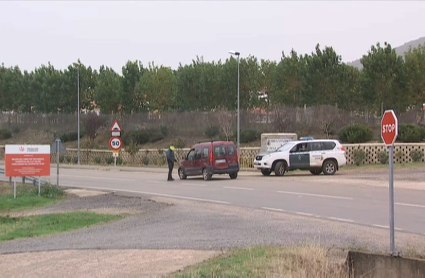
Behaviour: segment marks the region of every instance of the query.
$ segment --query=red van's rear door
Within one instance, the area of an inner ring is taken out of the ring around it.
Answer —
[[[213,146],[213,153],[214,157],[213,162],[214,164],[212,168],[221,170],[229,168],[228,167],[228,162],[226,157],[227,149],[225,144],[217,144]]]

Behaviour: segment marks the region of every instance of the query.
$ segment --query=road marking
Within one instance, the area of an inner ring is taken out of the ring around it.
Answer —
[[[339,221],[345,222],[354,223],[354,221],[350,219],[346,219],[333,217],[328,217],[328,219]]]
[[[371,226],[382,228],[389,229],[389,226],[374,224]],[[394,230],[403,231],[403,229],[395,227]]]
[[[425,208],[425,206],[423,205],[408,204],[406,203],[395,203],[395,205],[405,206],[414,207],[421,208]]]
[[[204,187],[208,185],[204,184],[199,184],[185,183],[181,183],[179,184],[191,186]]]
[[[94,179],[99,180],[97,179],[112,180],[129,181],[137,181],[137,179],[133,179],[117,178],[100,177],[96,176],[82,176],[70,175],[66,175],[60,174],[60,176],[74,177],[81,178],[90,179]]]
[[[315,216],[314,214],[309,213],[297,212],[293,212],[296,214],[306,216]],[[317,217],[317,214],[316,216]]]
[[[371,226],[382,228],[389,229],[389,226],[374,224]]]
[[[262,207],[262,209],[274,211],[284,212],[284,210],[282,209],[272,208],[266,207]]]
[[[67,187],[73,187],[89,189],[100,190],[104,190],[118,192],[136,193],[139,194],[153,195],[158,196],[175,198],[182,199],[208,202],[222,204],[232,204],[229,202],[215,200],[198,198],[175,195],[151,192],[139,191],[129,190],[110,188],[93,187],[81,186],[74,186],[70,185]]]
[[[224,186],[222,187],[228,189],[232,189],[247,190],[255,190],[251,188],[236,187]]]
[[[276,191],[279,193],[287,194],[298,195],[302,195],[315,197],[330,198],[338,199],[349,200],[354,200],[354,198],[348,197],[337,196],[327,195],[314,194],[306,193],[295,192],[283,191]]]

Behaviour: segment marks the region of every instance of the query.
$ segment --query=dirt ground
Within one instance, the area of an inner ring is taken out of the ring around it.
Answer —
[[[218,255],[219,251],[176,250],[62,250],[60,251],[29,253],[24,253],[0,255],[0,269],[2,277],[114,277],[162,277],[174,272],[181,270],[187,266],[198,263]]]
[[[223,251],[187,250],[152,250],[125,249],[121,250],[65,250],[45,252],[7,254],[0,254],[0,272],[2,277],[163,277],[169,274],[183,269],[188,266],[204,261],[219,255]],[[95,191],[73,189],[68,189],[66,193],[84,197],[93,196],[106,193]],[[114,209],[92,210],[95,212],[102,213],[134,213],[131,208],[118,210]],[[8,214],[12,217],[39,213],[23,212]]]

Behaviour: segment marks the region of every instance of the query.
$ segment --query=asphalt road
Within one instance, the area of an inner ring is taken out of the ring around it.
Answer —
[[[190,177],[186,180],[181,180],[177,177],[176,169],[174,175],[176,181],[168,182],[165,169],[120,168],[100,168],[84,168],[60,168],[59,180],[60,186],[141,194],[191,200],[287,213],[309,217],[389,229],[389,209],[388,170],[383,170],[361,173],[354,171],[339,171],[335,176],[314,176],[307,172],[291,172],[282,177],[271,176],[266,177],[255,171],[240,172],[237,179],[232,180],[226,175],[215,175],[211,181],[205,181],[200,177]],[[394,171],[395,201],[395,229],[399,231],[411,232],[425,235],[425,175],[420,168],[412,171],[400,172]],[[51,175],[47,180],[54,184],[56,183],[56,168],[52,168]]]

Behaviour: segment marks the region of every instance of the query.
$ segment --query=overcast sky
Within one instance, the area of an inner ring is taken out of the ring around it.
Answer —
[[[283,52],[288,53],[293,47],[299,54],[312,53],[317,43],[323,46],[332,46],[345,62],[353,61],[366,54],[372,44],[386,41],[395,47],[425,35],[425,1],[352,1],[157,1],[44,1],[0,1],[0,62],[8,67],[17,65],[23,70],[32,70],[49,62],[58,69],[63,69],[80,58],[85,65],[98,69],[102,65],[109,66],[119,72],[127,60],[140,60],[145,67],[150,62],[176,69],[180,63],[189,65],[198,54],[206,61],[224,61],[229,57],[228,50],[240,51],[242,57],[250,55],[263,59],[279,61]]]

